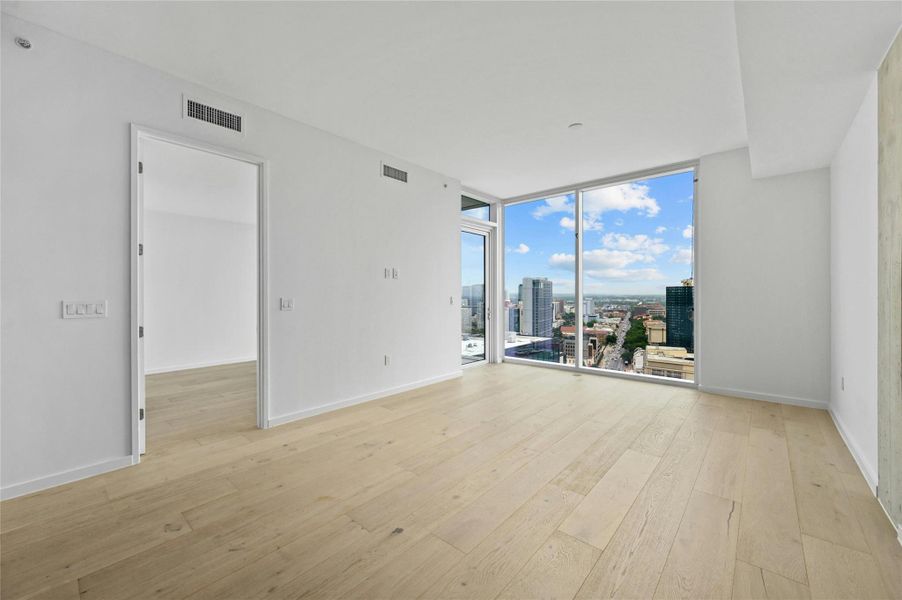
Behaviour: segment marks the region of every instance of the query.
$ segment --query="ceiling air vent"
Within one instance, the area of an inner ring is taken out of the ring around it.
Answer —
[[[408,172],[383,164],[383,176],[391,178],[406,183],[408,180]]]
[[[227,112],[201,103],[191,99],[186,99],[185,110],[186,116],[210,123],[218,126],[238,132],[242,132],[243,123],[243,119],[241,115]]]

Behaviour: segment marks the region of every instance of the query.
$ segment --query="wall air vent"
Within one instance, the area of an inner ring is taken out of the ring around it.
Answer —
[[[383,164],[383,175],[390,178],[406,183],[408,180],[408,172]]]
[[[228,129],[238,132],[243,132],[243,117],[238,114],[232,113],[186,98],[185,107],[185,116],[196,119]]]

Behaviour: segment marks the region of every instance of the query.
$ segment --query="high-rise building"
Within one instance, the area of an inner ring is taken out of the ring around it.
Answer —
[[[523,335],[552,338],[553,334],[552,282],[546,278],[524,278],[520,287],[520,299],[522,306],[520,330]]]
[[[693,294],[694,288],[690,284],[680,286],[667,286],[666,291],[666,341],[669,346],[685,348],[690,353],[694,353],[694,334],[693,329],[694,315]]]
[[[461,307],[461,327],[462,333],[471,333],[473,328],[473,319],[471,309],[468,307]]]
[[[479,303],[484,302],[485,287],[484,284],[474,284],[462,286],[462,306],[468,306],[475,309]]]
[[[511,304],[507,309],[507,320],[506,331],[520,333],[520,313],[521,309],[519,303],[515,304]]]

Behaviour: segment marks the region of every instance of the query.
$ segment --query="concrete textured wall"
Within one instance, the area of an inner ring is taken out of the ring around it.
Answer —
[[[878,497],[895,523],[902,524],[902,35],[898,35],[878,72],[878,330]]]

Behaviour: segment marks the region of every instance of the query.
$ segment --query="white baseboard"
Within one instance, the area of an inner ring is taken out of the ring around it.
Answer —
[[[24,482],[0,488],[0,499],[4,500],[21,496],[57,486],[69,483],[136,464],[131,455],[104,461],[91,465],[53,474]]]
[[[257,361],[256,356],[222,360],[191,363],[161,367],[149,368],[145,368],[145,374],[148,375],[166,373],[201,368],[216,366],[220,366]]]
[[[853,438],[849,435],[848,430],[840,418],[830,409],[828,411],[840,435],[853,457],[858,467],[868,484],[873,494],[876,496],[876,488],[878,480],[876,468],[865,460],[860,448]]]
[[[462,377],[462,370],[453,372],[403,385],[348,399],[336,401],[269,419],[266,427],[272,427],[339,409],[363,403],[452,379]]]
[[[748,399],[765,401],[796,406],[827,410],[829,405],[827,401],[801,398],[764,393],[721,387],[699,385],[698,389],[700,392],[744,398]]]

